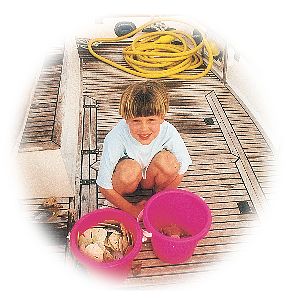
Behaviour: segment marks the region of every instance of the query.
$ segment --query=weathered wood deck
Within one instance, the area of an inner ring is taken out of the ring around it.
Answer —
[[[270,147],[255,121],[244,106],[219,79],[214,73],[210,72],[207,76],[195,81],[187,81],[162,79],[170,93],[170,110],[166,118],[170,122],[178,129],[186,144],[193,161],[180,186],[204,197],[212,212],[213,224],[206,238],[200,241],[191,259],[182,264],[172,265],[163,263],[154,255],[150,241],[146,242],[133,264],[141,264],[141,271],[134,276],[131,272],[126,284],[142,285],[160,283],[169,283],[204,271],[213,270],[220,260],[226,259],[228,255],[239,249],[239,243],[245,241],[245,235],[250,234],[253,226],[258,223],[257,219],[267,204],[267,199],[271,192],[271,177],[275,170],[275,161]],[[77,192],[72,205],[66,208],[75,208],[78,212],[77,218],[95,209],[108,205],[95,184],[103,140],[108,131],[119,121],[118,106],[121,94],[128,84],[141,79],[127,74],[98,61],[90,55],[86,49],[82,48],[77,40],[81,68],[83,99],[79,137],[80,166],[77,171],[77,177],[80,181],[77,186]],[[124,65],[120,49],[127,43],[101,44],[98,52]],[[69,219],[63,222],[63,230],[69,230],[72,212],[69,213]],[[41,78],[40,82],[44,88],[53,86]],[[40,200],[27,200],[28,205],[39,204]]]
[[[64,52],[63,48],[56,48],[47,58],[42,68],[35,90],[24,130],[20,144],[19,151],[33,151],[47,149],[57,149],[60,145],[60,137],[61,131],[59,118],[60,118],[59,90],[60,86]]]

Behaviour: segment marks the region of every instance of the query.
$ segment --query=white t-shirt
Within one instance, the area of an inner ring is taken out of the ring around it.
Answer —
[[[154,156],[163,149],[166,149],[173,153],[180,164],[179,174],[184,174],[192,162],[190,156],[183,140],[174,126],[165,120],[160,126],[160,131],[157,137],[148,145],[143,145],[133,137],[130,133],[129,127],[124,119],[121,119],[118,123],[106,136],[104,141],[102,157],[101,157],[99,170],[97,180],[98,185],[106,189],[112,189],[112,177],[114,169],[120,158],[127,156],[135,160],[141,165],[143,172],[143,176],[145,179],[146,170]]]

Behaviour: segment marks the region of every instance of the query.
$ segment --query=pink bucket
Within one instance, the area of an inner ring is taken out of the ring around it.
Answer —
[[[89,269],[96,271],[104,272],[104,273],[117,278],[126,278],[132,266],[132,262],[141,249],[142,243],[142,231],[137,221],[129,214],[121,210],[105,208],[103,209],[99,209],[85,215],[75,223],[70,233],[70,247],[71,251],[78,261]],[[134,246],[124,257],[118,260],[107,262],[99,262],[89,257],[81,252],[78,246],[78,232],[81,234],[87,229],[92,227],[106,220],[115,220],[122,223],[132,234],[134,241]]]
[[[173,264],[181,263],[189,259],[192,255],[197,245],[198,241],[205,237],[210,228],[212,220],[210,210],[205,201],[197,195],[185,190],[176,189],[174,190],[165,190],[154,195],[146,203],[143,214],[143,219],[146,230],[151,234],[151,240],[154,252],[158,258],[165,262]],[[186,232],[191,236],[180,238],[175,238],[164,235],[159,231],[163,227],[171,224],[175,224]]]

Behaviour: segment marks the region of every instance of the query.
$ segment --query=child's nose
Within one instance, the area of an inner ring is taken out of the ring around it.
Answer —
[[[141,130],[142,132],[150,130],[149,129],[148,123],[142,122],[141,125]]]

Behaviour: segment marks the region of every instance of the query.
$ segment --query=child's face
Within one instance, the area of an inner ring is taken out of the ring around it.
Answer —
[[[131,135],[138,141],[142,144],[144,145],[148,145],[149,144],[156,138],[160,131],[160,124],[164,122],[164,117],[162,116],[158,116],[154,115],[156,116],[138,117],[133,118],[126,120],[126,121],[129,127]]]

